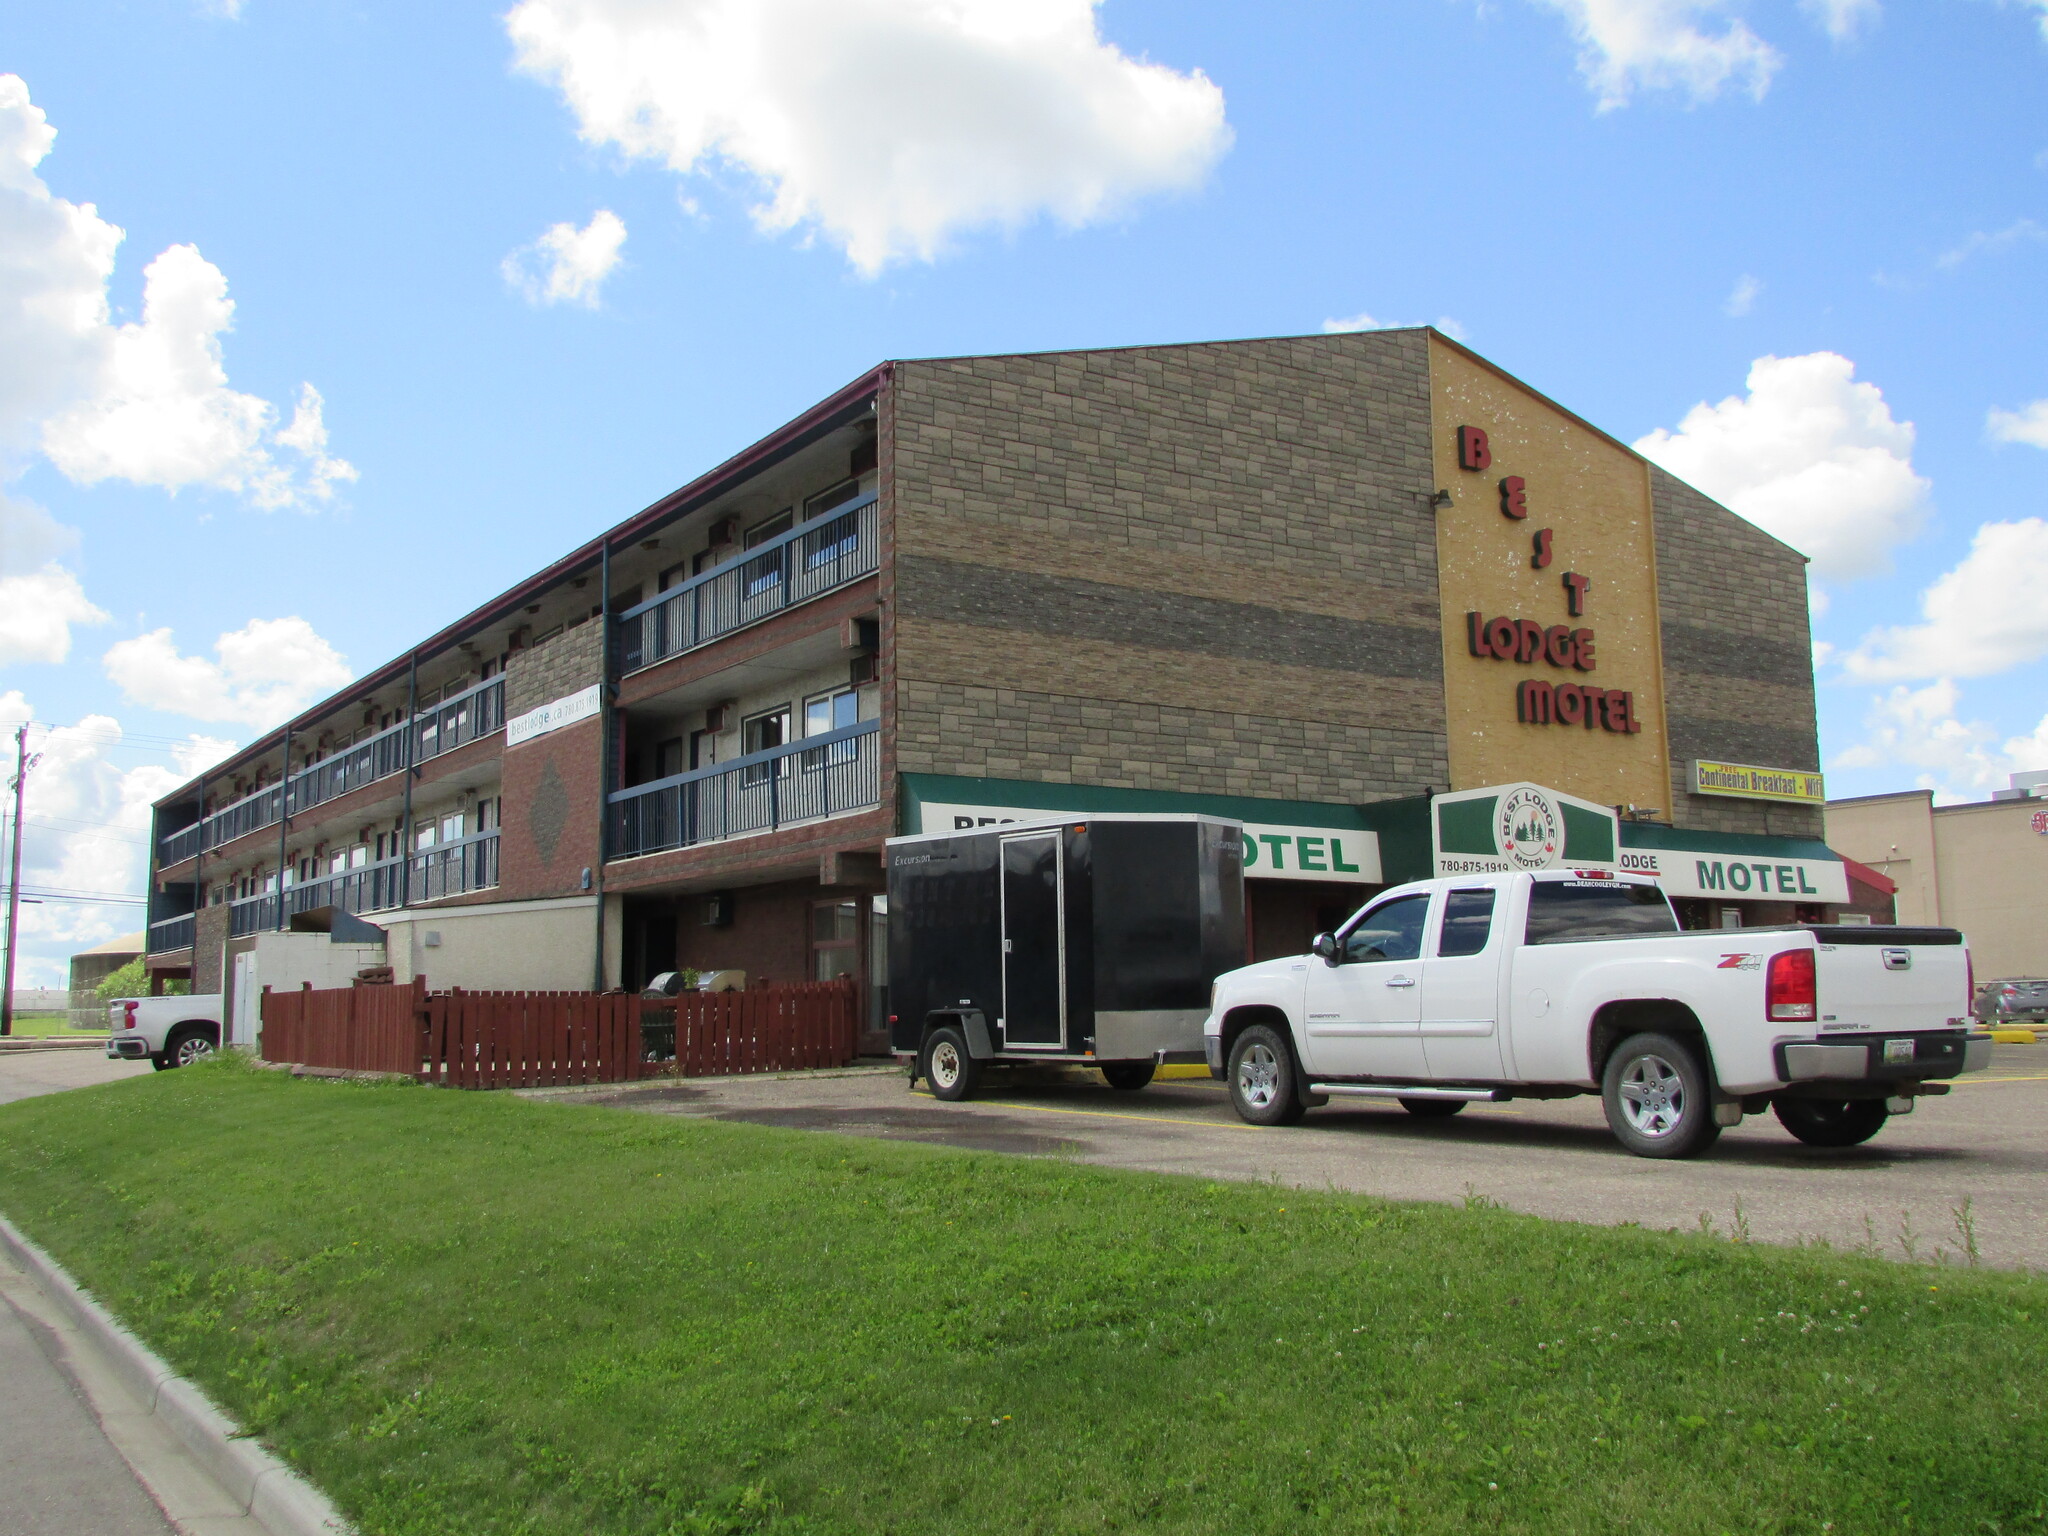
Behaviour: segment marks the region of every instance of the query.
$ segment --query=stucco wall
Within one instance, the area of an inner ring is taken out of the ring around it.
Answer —
[[[423,974],[432,990],[590,990],[594,979],[593,959],[596,934],[595,897],[579,899],[411,910],[376,915],[387,932],[386,948],[396,981],[406,983]],[[610,920],[607,925],[608,978],[617,974],[618,923]],[[438,945],[427,944],[429,933],[439,935]]]

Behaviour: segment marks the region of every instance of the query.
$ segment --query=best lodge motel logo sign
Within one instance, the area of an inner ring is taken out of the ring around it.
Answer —
[[[1245,878],[1372,884],[1384,883],[1377,835],[1368,830],[1244,823]],[[921,806],[921,832],[974,829],[1023,822],[1084,821],[1092,812],[927,803]]]
[[[1541,663],[1564,673],[1592,674],[1597,668],[1596,634],[1591,627],[1470,611],[1466,616],[1466,643],[1472,657],[1529,666]],[[1521,679],[1516,686],[1517,719],[1526,725],[1579,727],[1626,735],[1640,732],[1633,691],[1606,688],[1596,683],[1538,677]],[[1487,431],[1474,425],[1457,428],[1457,462],[1466,471],[1482,472],[1493,463]],[[1501,515],[1516,522],[1529,517],[1529,488],[1524,476],[1508,475],[1498,482]],[[1593,580],[1576,570],[1562,573],[1560,582],[1567,619],[1585,617]],[[1541,528],[1531,533],[1531,568],[1543,571],[1554,563],[1553,529]]]

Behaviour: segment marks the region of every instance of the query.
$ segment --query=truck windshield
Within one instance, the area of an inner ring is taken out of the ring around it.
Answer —
[[[1575,941],[1615,935],[1678,931],[1674,914],[1661,889],[1652,885],[1583,880],[1539,880],[1532,887],[1524,942],[1531,945]]]

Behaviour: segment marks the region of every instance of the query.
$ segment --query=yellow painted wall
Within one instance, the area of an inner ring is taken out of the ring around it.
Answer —
[[[1599,802],[1671,809],[1661,670],[1650,482],[1645,462],[1522,386],[1440,339],[1432,336],[1433,445],[1438,485],[1451,491],[1455,504],[1437,515],[1451,788],[1459,789],[1528,780]],[[1597,664],[1590,673],[1471,656],[1466,639],[1466,613],[1470,611],[1593,629]],[[1641,730],[1629,736],[1576,726],[1522,724],[1516,717],[1516,685],[1529,677],[1630,690]],[[1481,472],[1459,464],[1457,433],[1460,426],[1481,426],[1489,435],[1493,463]],[[1517,521],[1501,513],[1500,480],[1518,475],[1527,482],[1528,517]],[[1572,570],[1592,578],[1584,617],[1571,618],[1561,577]],[[1532,567],[1532,535],[1542,527],[1553,530],[1554,561],[1545,570]]]

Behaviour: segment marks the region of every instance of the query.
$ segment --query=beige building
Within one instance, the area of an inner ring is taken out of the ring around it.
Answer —
[[[1826,807],[1826,842],[1839,853],[1879,870],[1896,884],[1896,920],[1902,924],[1936,924],[1958,928],[1968,936],[1977,977],[2048,976],[2048,800],[2005,792],[1991,801],[1936,807],[1931,791],[1917,791],[1830,801]]]

